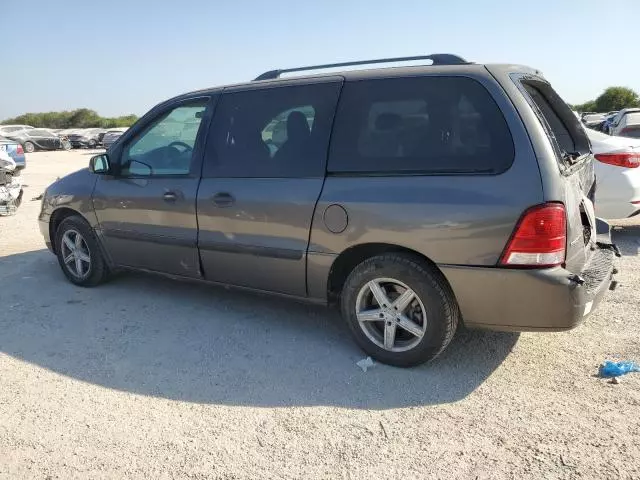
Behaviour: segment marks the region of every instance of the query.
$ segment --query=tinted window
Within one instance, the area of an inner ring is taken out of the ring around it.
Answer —
[[[314,85],[290,86],[228,93],[223,95],[217,107],[208,144],[203,175],[209,177],[304,177],[324,175],[329,138],[340,85],[335,83],[323,83]]]
[[[507,169],[513,161],[514,149],[509,129],[501,112],[484,87],[472,79],[460,77],[424,77],[357,81],[345,85],[338,110],[329,159],[328,170],[334,172],[423,173],[498,173]]]
[[[129,142],[123,152],[122,175],[167,175],[186,174],[190,172],[193,151],[197,134],[206,106],[208,99],[199,100],[176,107],[155,120],[146,128]]]

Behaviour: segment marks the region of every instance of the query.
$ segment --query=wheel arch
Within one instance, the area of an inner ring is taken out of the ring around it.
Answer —
[[[86,218],[78,211],[68,207],[60,207],[54,211],[51,215],[49,222],[49,239],[54,253],[57,253],[57,246],[55,240],[57,230],[60,224],[63,220],[72,216],[78,216],[86,221]]]
[[[398,253],[407,255],[413,257],[426,264],[441,275],[444,281],[449,284],[445,276],[435,263],[431,259],[417,251],[397,244],[381,243],[365,243],[352,246],[340,253],[330,267],[327,283],[327,298],[330,304],[335,304],[339,298],[341,292],[345,282],[351,271],[359,264],[368,258],[379,255],[390,253]]]

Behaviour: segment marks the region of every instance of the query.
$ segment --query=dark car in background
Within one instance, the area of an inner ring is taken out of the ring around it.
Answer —
[[[102,144],[105,149],[110,148],[112,144],[126,132],[127,128],[116,128],[112,129],[108,129],[102,139]]]
[[[60,137],[51,131],[46,129],[34,128],[32,129],[21,130],[5,134],[5,137],[14,140],[22,145],[24,152],[31,153],[37,150],[57,150],[63,148],[63,143]]]
[[[16,141],[0,136],[0,150],[5,151],[16,163],[16,168],[20,170],[26,168],[26,158],[23,147],[21,144]]]
[[[92,157],[88,169],[79,170],[50,185],[43,196],[39,221],[45,242],[56,255],[63,273],[74,285],[95,286],[119,269],[136,269],[282,295],[319,303],[340,305],[344,319],[359,346],[378,361],[406,367],[433,359],[448,346],[458,326],[510,331],[559,331],[573,328],[595,310],[613,283],[615,247],[611,242],[609,224],[595,217],[594,156],[583,126],[538,70],[521,66],[472,64],[454,55],[439,55],[336,64],[331,67],[425,59],[433,65],[348,71],[320,75],[280,78],[281,73],[320,69],[328,65],[265,72],[252,82],[186,93],[155,106],[104,154]]]
[[[104,136],[106,130],[99,128],[90,128],[86,129],[78,130],[68,134],[68,138],[73,148],[95,148],[100,145],[101,135]]]

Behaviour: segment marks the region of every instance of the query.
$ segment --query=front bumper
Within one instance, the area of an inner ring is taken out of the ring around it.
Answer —
[[[478,328],[502,331],[560,331],[572,329],[594,311],[608,290],[616,285],[613,279],[614,269],[614,260],[617,251],[611,243],[608,224],[600,223],[606,225],[606,231],[598,234],[598,245],[589,262],[578,275],[561,267],[539,270],[521,270],[501,268],[469,267],[441,267],[452,288],[460,307],[465,327]]]
[[[38,224],[40,232],[48,249],[55,254],[51,241],[50,230],[50,214],[43,200],[40,213],[38,217]]]

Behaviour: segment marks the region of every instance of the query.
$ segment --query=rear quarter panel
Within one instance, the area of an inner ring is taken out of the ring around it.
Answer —
[[[544,200],[538,165],[528,135],[518,114],[502,89],[485,69],[476,69],[468,75],[484,85],[501,109],[510,128],[515,147],[515,157],[512,166],[504,173],[497,175],[379,176],[328,176],[313,218],[309,251],[310,277],[314,275],[320,278],[309,278],[309,295],[319,297],[326,295],[326,277],[331,264],[340,253],[353,246],[370,243],[384,243],[401,246],[421,253],[439,265],[495,266],[520,216],[525,209]],[[329,232],[324,220],[325,210],[334,203],[341,206],[347,211],[348,221],[346,229],[340,233]]]
[[[512,78],[511,74],[519,74],[530,75],[542,78],[541,73],[533,70],[529,71],[520,66],[487,66],[488,70],[493,74],[505,91],[516,108],[528,132],[540,172],[544,195],[543,202],[560,202],[564,204],[567,212],[567,241],[566,266],[569,271],[580,272],[587,261],[588,250],[584,246],[582,221],[580,213],[583,191],[586,185],[591,185],[595,178],[593,160],[586,161],[575,174],[565,175],[561,172],[555,150],[542,124],[526,98]]]

